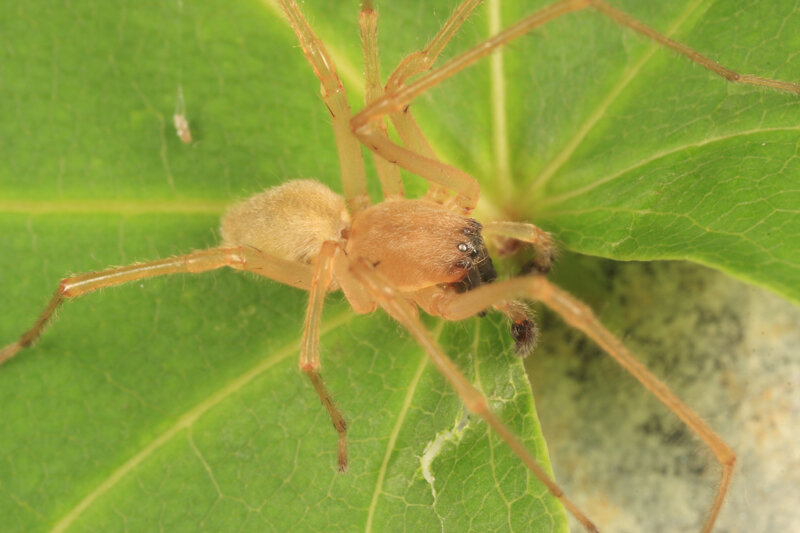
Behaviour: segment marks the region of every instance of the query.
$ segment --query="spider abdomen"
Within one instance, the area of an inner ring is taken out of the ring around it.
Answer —
[[[489,259],[480,233],[481,225],[474,220],[454,213],[440,205],[424,199],[412,200],[387,200],[362,211],[353,221],[346,249],[348,255],[352,258],[364,257],[400,291],[413,291],[439,284],[455,283],[463,280],[471,270]]]
[[[246,245],[281,258],[311,265],[318,254],[324,241],[341,242],[351,222],[344,199],[322,183],[312,180],[294,180],[255,195],[231,207],[221,221],[221,231],[224,243],[228,245]]]

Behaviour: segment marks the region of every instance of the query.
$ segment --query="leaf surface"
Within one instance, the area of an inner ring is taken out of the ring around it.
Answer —
[[[529,69],[530,76],[510,74],[510,98],[524,109],[511,119],[526,122],[512,129],[512,201],[516,210],[554,233],[569,250],[623,260],[688,260],[711,266],[800,302],[800,220],[799,95],[726,82],[697,65],[632,32],[622,31],[608,20],[584,12],[567,23],[548,26],[540,40],[535,36],[520,43],[521,50],[509,59],[510,70]],[[795,51],[800,49],[800,12],[793,3],[717,2],[621,3],[617,6],[724,65],[740,72],[799,83],[800,62]],[[568,45],[552,49],[541,42],[552,39]],[[589,49],[592,59],[574,48]]]
[[[564,531],[564,513],[481,422],[465,417],[460,403],[401,328],[381,315],[356,317],[341,298],[331,297],[324,316],[323,376],[349,423],[351,469],[345,477],[335,473],[335,434],[312,389],[295,366],[306,295],[250,276],[221,272],[136,283],[70,302],[38,345],[1,369],[3,431],[0,437],[0,514],[8,531],[77,530],[333,530]],[[44,2],[6,2],[0,9],[3,75],[0,81],[0,244],[1,343],[13,339],[33,322],[62,275],[162,257],[216,245],[218,216],[230,202],[291,178],[314,177],[339,190],[338,162],[327,112],[318,97],[318,85],[290,30],[270,1],[238,0],[234,2],[52,5]],[[686,259],[705,263],[800,301],[798,190],[798,96],[724,83],[698,67],[589,12],[560,19],[507,47],[500,76],[484,61],[415,101],[413,110],[440,156],[477,176],[483,187],[482,216],[531,220],[551,231],[567,249],[619,259]],[[800,81],[800,12],[789,2],[672,2],[656,5],[621,0],[614,5],[735,69],[792,81]],[[506,326],[495,318],[429,327],[505,420],[546,463],[546,453],[521,365],[509,352]],[[301,7],[333,54],[355,108],[363,97],[356,3],[306,2]],[[379,5],[383,75],[408,52],[422,47],[454,7],[451,2]],[[445,53],[445,60],[492,32],[487,9],[481,6]],[[170,122],[181,87],[195,143],[181,145]],[[545,3],[521,6],[507,2],[499,10],[505,24]],[[492,86],[505,93],[505,114],[497,112]],[[422,191],[420,180],[407,176],[409,191]]]
[[[346,476],[336,473],[336,432],[296,362],[307,296],[302,292],[236,272],[222,272],[147,280],[102,291],[67,303],[39,343],[4,366],[0,375],[3,431],[0,435],[0,510],[4,531],[300,530],[565,531],[565,512],[486,425],[468,415],[455,394],[400,327],[382,314],[356,316],[340,295],[328,298],[322,339],[323,377],[348,422],[350,468]],[[216,245],[218,219],[226,204],[292,177],[315,177],[339,189],[338,162],[328,116],[318,97],[318,84],[297,46],[295,37],[271,3],[239,2],[192,4],[139,3],[135,6],[5,4],[1,10],[7,69],[2,84],[2,138],[4,157],[0,163],[1,295],[4,310],[0,330],[4,344],[29,327],[64,275],[184,253]],[[428,325],[467,375],[489,398],[493,408],[547,467],[548,462],[524,369],[511,348],[506,324],[496,318],[445,325],[430,321]],[[309,18],[334,52],[354,103],[360,98],[356,4],[325,13],[322,6],[307,6]],[[183,91],[195,143],[180,144],[171,122],[179,86]],[[394,15],[407,23],[430,15],[429,9]],[[408,51],[422,44],[421,36],[396,45]],[[441,20],[433,18],[422,31],[426,36]]]

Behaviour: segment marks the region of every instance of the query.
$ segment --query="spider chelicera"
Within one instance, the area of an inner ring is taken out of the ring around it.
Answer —
[[[590,8],[676,51],[729,80],[800,92],[799,85],[735,73],[654,31],[600,0],[561,0],[515,24],[435,70],[436,58],[479,1],[465,0],[424,50],[407,56],[382,85],[379,80],[376,38],[377,16],[370,6],[363,7],[360,20],[366,69],[367,106],[353,115],[331,58],[292,0],[279,1],[322,87],[322,98],[331,114],[341,167],[343,196],[312,180],[291,181],[252,197],[231,208],[222,220],[222,246],[172,258],[65,278],[38,320],[19,340],[0,350],[0,364],[15,355],[20,349],[34,343],[62,301],[105,287],[164,274],[201,272],[226,267],[248,271],[310,292],[299,362],[327,410],[338,433],[338,468],[347,469],[346,423],[325,386],[319,370],[319,327],[325,294],[340,288],[356,313],[369,313],[380,307],[410,331],[471,412],[480,415],[560,501],[591,532],[597,528],[565,495],[519,440],[490,409],[487,400],[454,365],[418,319],[418,308],[448,320],[459,320],[494,309],[508,316],[518,353],[525,356],[535,344],[536,328],[522,299],[539,300],[559,314],[568,323],[587,334],[684,421],[711,448],[722,467],[722,478],[703,530],[711,530],[731,480],[735,455],[719,437],[628,352],[621,342],[603,327],[586,306],[544,279],[553,258],[549,234],[530,224],[519,222],[489,222],[482,225],[470,217],[481,189],[470,175],[439,160],[425,140],[408,108],[414,98],[515,38],[561,15]],[[498,282],[483,236],[528,243],[535,250],[534,274]],[[372,149],[385,200],[371,206],[361,154],[361,144]],[[406,199],[398,167],[411,171],[430,182],[429,192],[420,199]],[[389,117],[403,142],[402,146],[389,139],[384,122]]]

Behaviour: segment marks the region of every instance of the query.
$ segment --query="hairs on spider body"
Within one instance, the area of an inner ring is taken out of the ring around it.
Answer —
[[[335,242],[350,261],[363,257],[399,291],[432,315],[440,315],[439,302],[453,294],[460,294],[496,280],[497,276],[481,232],[483,226],[474,219],[456,213],[429,199],[391,199],[372,206],[351,217],[343,197],[335,193],[322,183],[312,180],[294,180],[255,195],[233,206],[222,219],[221,230],[225,246],[248,246],[284,259],[306,265],[314,265],[324,242]],[[535,346],[537,331],[527,306],[517,301],[500,302],[495,307],[512,319],[511,331],[517,354],[526,357]],[[373,302],[366,302],[348,274],[341,275],[343,266],[335,267],[331,288],[340,288],[357,311],[370,313],[378,305]]]

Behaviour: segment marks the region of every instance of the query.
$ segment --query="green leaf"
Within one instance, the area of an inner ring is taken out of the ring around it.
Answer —
[[[561,24],[557,22],[519,45],[520,50],[509,61],[510,99],[524,109],[511,118],[525,122],[513,131],[513,186],[504,203],[548,229],[570,250],[622,260],[682,259],[710,266],[800,302],[800,160],[800,95],[746,85],[731,84],[677,55],[630,31],[620,31],[612,22],[583,14]],[[800,27],[800,14],[790,2],[615,2],[617,6],[726,66],[741,72],[800,83],[800,33],[789,29]],[[544,40],[568,44],[551,49]]]
[[[336,434],[311,385],[296,366],[307,294],[247,275],[224,271],[149,280],[109,289],[68,303],[38,344],[4,365],[0,374],[0,513],[4,531],[81,530],[342,530],[500,530],[565,531],[565,511],[484,423],[466,414],[458,398],[407,334],[384,315],[356,316],[340,296],[328,299],[322,339],[323,377],[348,422],[350,469],[344,476],[336,472]],[[215,245],[217,219],[226,204],[292,177],[316,177],[339,189],[338,162],[327,113],[318,96],[318,85],[288,26],[272,5],[259,2],[169,3],[130,6],[5,4],[0,15],[3,27],[2,142],[6,156],[0,161],[1,293],[0,339],[8,343],[31,325],[63,275],[178,254]],[[488,318],[430,327],[466,374],[489,398],[492,407],[549,469],[527,380],[502,319]],[[357,4],[329,13],[308,5],[309,17],[334,51],[355,104],[359,99],[358,70]],[[418,13],[392,13],[396,23],[430,17],[418,36],[385,51],[392,61],[419,46],[440,22],[427,7]],[[186,146],[176,138],[171,121],[179,86],[183,91],[195,142]]]
[[[63,523],[73,530],[357,530],[491,530],[564,531],[564,512],[478,419],[465,419],[460,402],[400,327],[382,315],[356,317],[341,298],[331,297],[324,316],[323,376],[349,423],[351,469],[344,477],[335,473],[335,433],[315,394],[295,365],[306,295],[250,276],[222,272],[152,280],[104,291],[68,304],[40,342],[0,369],[0,513],[5,531],[42,531]],[[339,189],[338,163],[327,112],[318,97],[318,83],[276,7],[268,1],[103,3],[5,2],[0,9],[0,116],[0,302],[0,345],[31,325],[62,275],[177,254],[215,245],[217,217],[230,202],[294,177],[315,177]],[[581,13],[558,20],[507,47],[503,77],[493,77],[487,60],[415,101],[415,113],[441,157],[477,175],[483,186],[482,214],[539,222],[570,250],[622,259],[685,258],[714,266],[798,300],[798,247],[786,245],[798,231],[798,96],[730,84],[592,13]],[[615,0],[614,4],[735,69],[800,82],[798,11],[788,3],[673,2],[657,4]],[[547,462],[522,367],[509,352],[506,326],[495,318],[429,326],[456,361],[491,399],[493,409]],[[454,1],[379,4],[383,75],[407,53],[423,46],[453,8]],[[355,108],[362,97],[356,2],[307,2],[300,7],[333,53]],[[490,34],[486,8],[480,7],[444,55],[449,57]],[[181,87],[195,143],[181,145],[170,122]],[[497,131],[491,85],[504,81],[508,127]],[[503,4],[504,25],[546,3]],[[422,459],[430,442],[444,442],[431,466],[433,486]],[[498,162],[504,150],[510,155],[506,172]],[[420,181],[408,176],[409,190],[420,191]]]

